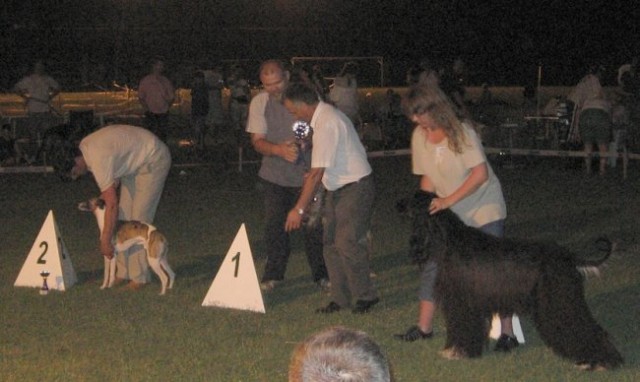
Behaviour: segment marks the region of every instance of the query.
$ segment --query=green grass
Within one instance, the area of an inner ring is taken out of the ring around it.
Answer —
[[[576,370],[571,363],[554,355],[540,340],[527,316],[522,318],[527,343],[509,355],[496,354],[489,348],[480,360],[446,361],[437,354],[444,344],[445,327],[438,313],[435,324],[436,335],[433,340],[408,344],[393,340],[392,334],[403,331],[416,320],[418,273],[406,256],[410,222],[393,210],[396,199],[410,195],[418,182],[411,176],[409,157],[372,159],[378,190],[373,220],[374,248],[373,260],[381,302],[368,315],[353,315],[347,311],[327,316],[314,314],[313,310],[329,301],[310,280],[299,234],[295,236],[286,281],[274,292],[264,296],[267,313],[263,314],[200,306],[205,295],[240,225],[245,222],[259,276],[262,272],[262,198],[257,185],[256,166],[247,166],[242,174],[218,167],[187,168],[184,176],[175,168],[170,174],[155,222],[170,240],[170,261],[177,274],[176,285],[165,297],[158,296],[160,285],[155,275],[152,284],[135,293],[100,289],[103,262],[97,251],[97,228],[92,216],[76,211],[76,203],[98,193],[91,177],[72,184],[62,184],[53,175],[29,174],[2,175],[0,186],[0,237],[2,241],[0,279],[0,379],[7,381],[286,381],[289,358],[296,343],[328,325],[342,325],[367,331],[380,344],[391,360],[397,381],[629,381],[639,380],[640,342],[640,292],[638,227],[640,178],[632,167],[629,178],[622,182],[620,174],[585,178],[579,170],[567,169],[562,159],[519,162],[527,166],[510,169],[494,166],[502,182],[508,206],[507,236],[557,241],[583,254],[593,254],[593,240],[604,233],[619,242],[619,249],[600,278],[589,279],[586,284],[588,303],[599,322],[610,332],[627,363],[621,368],[612,372],[589,373]],[[41,297],[36,289],[12,287],[49,209],[53,209],[80,282],[65,292],[53,292]]]

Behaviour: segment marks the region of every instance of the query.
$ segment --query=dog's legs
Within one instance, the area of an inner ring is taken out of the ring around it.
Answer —
[[[175,278],[175,274],[168,262],[168,249],[169,251],[168,245],[166,239],[162,241],[157,241],[156,247],[155,249],[159,255],[159,262],[163,270],[168,274],[169,280],[168,288],[172,289],[174,282]]]
[[[160,260],[158,258],[154,258],[149,256],[148,261],[149,265],[158,276],[160,279],[162,285],[160,295],[164,295],[165,294],[168,283],[168,277],[164,271],[163,270],[160,264]]]
[[[440,268],[435,287],[442,301],[441,305],[447,328],[447,336],[445,348],[448,352],[443,353],[444,358],[455,359],[467,357],[480,357],[486,340],[487,327],[486,322],[491,315],[487,306],[482,305],[483,301],[477,301],[473,290],[468,290],[469,286],[450,282],[460,276],[460,270],[446,266]]]
[[[109,286],[110,278],[110,260],[106,257],[104,257],[104,266],[103,283],[100,288],[104,289],[111,286],[110,284]]]
[[[175,273],[170,266],[168,262],[167,256],[166,254],[161,257],[160,264],[169,277],[169,284],[167,288],[172,289],[174,283],[175,277]]]
[[[110,260],[105,257],[106,265],[108,262],[109,276],[109,281],[108,286],[110,289],[114,285],[116,277],[116,254],[115,252],[113,256]]]
[[[147,258],[150,266],[158,276],[160,278],[162,285],[161,295],[165,294],[167,287],[172,288],[175,276],[175,274],[169,265],[167,260],[168,246],[165,237],[156,232],[153,233],[155,240],[152,240],[148,249]]]

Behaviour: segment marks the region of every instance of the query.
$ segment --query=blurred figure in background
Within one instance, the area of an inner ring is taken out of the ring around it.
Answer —
[[[214,138],[216,138],[225,123],[225,115],[222,100],[222,93],[225,83],[221,65],[216,63],[214,64],[212,69],[203,71],[204,75],[204,81],[208,89],[208,100],[209,104],[208,109],[208,113],[206,119],[206,124],[213,129]]]
[[[207,127],[206,120],[209,110],[209,90],[205,82],[205,74],[201,71],[195,71],[191,87],[191,126],[193,133],[193,143],[195,151],[204,151],[205,147],[205,138]]]
[[[21,156],[16,140],[12,137],[11,124],[3,124],[0,133],[0,166],[4,166],[11,165],[15,164]]]
[[[469,119],[471,115],[467,108],[464,100],[466,89],[465,90],[466,80],[466,68],[464,63],[461,58],[456,58],[450,68],[445,69],[440,76],[439,86],[450,99],[455,106],[460,110],[465,118]]]
[[[313,64],[311,72],[311,81],[319,93],[322,100],[326,101],[329,90],[328,86],[323,73],[319,64]]]
[[[56,124],[56,118],[53,113],[55,112],[51,105],[51,101],[60,91],[60,86],[53,78],[46,73],[43,61],[37,61],[34,66],[33,73],[23,78],[15,85],[14,90],[17,94],[25,100],[27,112],[27,137],[29,140],[29,144],[25,151],[27,162],[32,162],[36,160],[35,156],[39,149],[41,139],[47,129]]]
[[[353,62],[347,62],[335,78],[333,85],[329,93],[329,100],[350,119],[355,126],[359,126],[360,121],[357,89],[358,89],[356,74],[357,76],[357,64]]]
[[[165,67],[164,62],[161,58],[154,58],[151,62],[151,72],[141,80],[138,89],[138,98],[144,110],[145,116],[144,127],[151,131],[164,142],[167,142],[169,125],[169,110],[175,98],[175,90],[169,79],[163,75]]]
[[[236,65],[231,70],[227,82],[230,92],[229,107],[228,105],[232,132],[235,136],[238,146],[244,146],[244,133],[249,111],[249,103],[251,99],[251,91],[249,83],[245,76],[244,71],[240,66]]]
[[[599,163],[599,174],[604,176],[605,172],[607,159],[604,155],[608,153],[608,145],[611,138],[611,105],[604,92],[600,81],[604,68],[599,65],[592,65],[589,69],[587,75],[580,80],[580,81],[567,97],[574,105],[573,131],[578,128],[579,136],[584,145],[585,159],[585,169],[587,174],[591,174],[591,154],[593,150],[593,144],[597,145],[600,154]]]

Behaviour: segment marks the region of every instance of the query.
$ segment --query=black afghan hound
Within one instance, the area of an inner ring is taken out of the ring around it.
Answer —
[[[528,314],[532,319],[542,339],[556,354],[574,361],[581,368],[590,370],[616,368],[624,359],[611,342],[608,334],[594,319],[584,298],[584,272],[594,272],[609,257],[614,247],[609,240],[599,239],[607,244],[607,255],[596,261],[581,260],[574,254],[558,245],[527,242],[494,237],[466,225],[450,209],[429,215],[429,205],[436,194],[418,191],[412,200],[413,229],[410,253],[415,262],[422,263],[428,259],[436,261],[438,268],[435,290],[436,298],[443,311],[447,329],[447,338],[443,355],[449,358],[479,357],[488,339],[489,326],[492,315]]]

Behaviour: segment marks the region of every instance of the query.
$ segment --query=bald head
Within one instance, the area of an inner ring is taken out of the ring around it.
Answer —
[[[285,70],[284,66],[280,61],[274,60],[269,60],[262,63],[260,69],[260,79],[265,91],[276,98],[280,99],[287,86],[289,77],[289,72]]]

